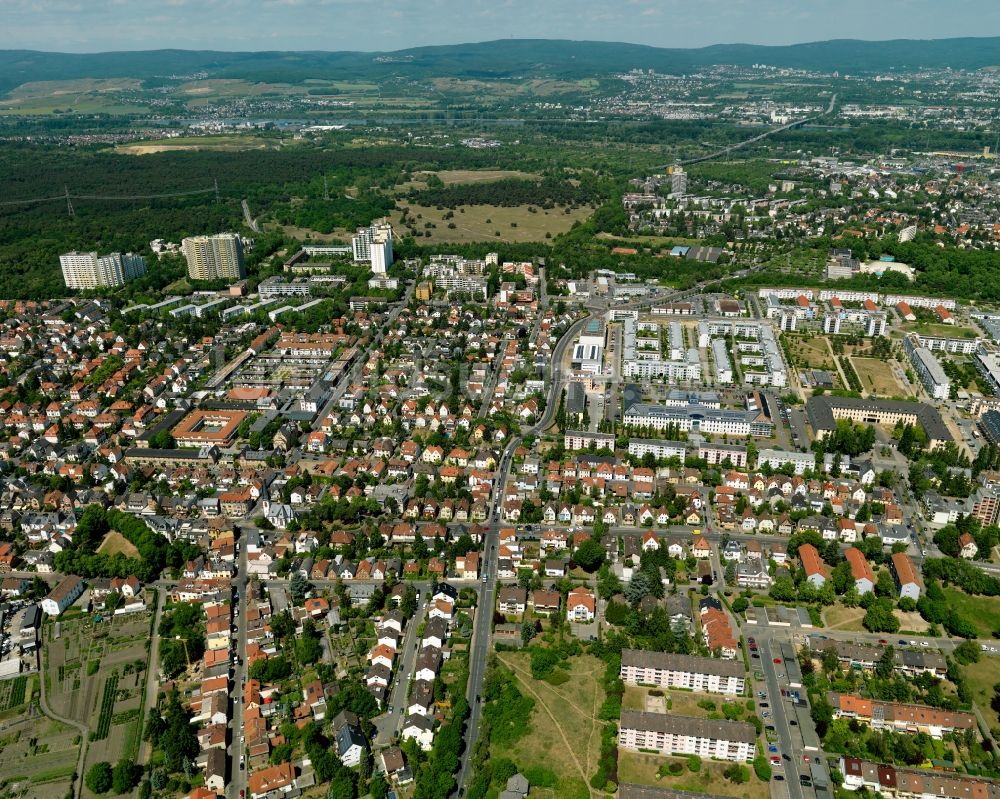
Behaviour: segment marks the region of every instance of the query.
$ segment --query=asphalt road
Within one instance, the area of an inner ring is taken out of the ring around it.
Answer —
[[[788,684],[779,681],[777,668],[773,662],[774,657],[780,657],[780,651],[772,644],[770,632],[763,630],[752,634],[758,642],[761,658],[759,667],[764,676],[767,689],[769,709],[772,717],[764,721],[773,725],[778,738],[779,753],[788,754],[791,760],[782,760],[783,765],[772,770],[784,776],[789,796],[793,799],[804,799],[805,789],[799,784],[798,777],[802,752],[801,737],[796,731],[794,735],[785,712],[785,701],[781,694],[781,686]],[[751,678],[756,662],[751,660]]]
[[[230,780],[226,795],[232,799],[237,799],[246,788],[248,772],[245,767],[241,769],[241,758],[245,750],[243,731],[243,688],[247,674],[246,650],[247,646],[247,615],[246,611],[247,565],[247,554],[245,541],[241,540],[238,544],[240,550],[237,575],[234,581],[234,588],[239,591],[239,600],[232,603],[235,615],[234,622],[236,626],[235,641],[235,654],[237,659],[233,672],[232,709],[229,734]]]

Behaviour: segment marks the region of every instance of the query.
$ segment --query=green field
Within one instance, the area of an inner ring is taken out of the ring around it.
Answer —
[[[963,667],[963,672],[972,691],[973,699],[987,719],[996,721],[996,712],[991,709],[991,704],[994,694],[994,686],[1000,682],[1000,660],[996,657],[988,657],[984,655],[979,662],[970,664]]]
[[[1000,597],[972,596],[952,587],[945,587],[944,590],[949,606],[953,608],[963,617],[975,624],[981,636],[985,638],[995,637],[994,631],[1000,630]]]

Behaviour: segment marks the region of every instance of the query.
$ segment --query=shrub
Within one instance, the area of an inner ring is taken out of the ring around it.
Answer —
[[[692,773],[696,773],[700,771],[702,764],[701,758],[696,755],[692,755],[687,758],[687,767]]]

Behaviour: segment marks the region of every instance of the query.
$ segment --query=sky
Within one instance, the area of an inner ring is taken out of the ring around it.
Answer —
[[[232,50],[348,50],[385,51],[425,45],[464,43],[509,38],[549,38],[630,42],[665,47],[696,47],[720,43],[788,44],[840,38],[879,39],[1000,35],[1000,3],[993,0],[0,0],[0,48],[77,52],[170,48]]]

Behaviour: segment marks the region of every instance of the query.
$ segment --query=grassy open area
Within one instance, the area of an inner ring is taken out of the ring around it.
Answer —
[[[664,788],[684,790],[711,795],[739,797],[743,799],[766,799],[769,795],[769,783],[762,782],[753,774],[751,766],[746,766],[752,772],[749,781],[741,785],[733,784],[722,775],[726,765],[719,762],[703,761],[697,774],[688,770],[686,758],[674,758],[642,753],[619,750],[619,778],[621,783],[627,782]],[[675,761],[683,763],[685,767],[681,774],[660,776],[660,766]]]
[[[949,338],[975,338],[979,335],[974,329],[960,325],[950,325],[938,323],[920,321],[901,324],[900,329],[905,333],[915,332],[930,336],[935,336]]]
[[[508,757],[524,772],[538,771],[545,776],[553,787],[537,787],[533,784],[531,795],[553,799],[584,799],[592,794],[587,782],[597,769],[600,753],[600,735],[603,723],[596,717],[605,696],[599,681],[605,665],[595,657],[582,656],[570,660],[569,680],[558,686],[532,678],[528,653],[498,653],[499,660],[516,675],[521,690],[536,702],[527,724],[529,731],[512,745],[501,747],[493,745],[492,757]]]
[[[786,336],[791,353],[800,360],[800,365],[809,368],[836,371],[826,340],[822,338],[815,338],[807,339],[795,336]]]
[[[837,604],[823,608],[822,614],[825,627],[829,629],[836,629],[858,631],[862,630],[861,622],[866,612],[861,608],[850,608]]]
[[[537,175],[517,170],[476,170],[442,170],[434,173],[445,185],[478,183],[483,182],[490,182],[507,179],[538,179]]]
[[[132,559],[140,559],[140,554],[137,548],[129,541],[117,531],[111,531],[105,536],[98,549],[99,553],[107,554],[111,555],[120,554]]]
[[[443,219],[448,209],[411,205],[409,217],[419,233],[429,231],[431,236],[418,239],[423,243],[453,243],[490,241],[519,243],[544,240],[547,232],[553,237],[569,230],[574,222],[585,220],[593,211],[588,207],[582,207],[567,213],[563,207],[557,207],[547,210],[537,207],[534,213],[528,211],[528,206],[466,206],[455,210],[453,218]],[[397,230],[406,230],[400,223],[401,211],[395,210],[390,215],[390,220]],[[425,227],[426,223],[434,224],[432,228]]]
[[[992,719],[995,723],[996,713],[990,708],[994,693],[993,687],[1000,681],[1000,658],[995,657],[988,657],[984,655],[978,663],[972,663],[962,667],[973,695],[973,699],[989,722]]]
[[[881,396],[897,396],[904,395],[908,392],[896,379],[890,364],[878,359],[858,357],[852,357],[851,360],[866,392],[873,391]]]
[[[850,608],[839,604],[823,608],[822,614],[825,628],[860,632],[865,630],[862,623],[866,611],[862,608]],[[900,631],[920,634],[926,631],[928,624],[917,612],[907,613],[894,609],[893,613],[900,623]]]
[[[217,151],[237,151],[263,149],[276,145],[277,141],[249,135],[220,135],[216,136],[187,136],[118,145],[115,152],[134,155],[143,155],[163,152],[212,150]]]
[[[645,248],[660,249],[678,246],[693,246],[701,243],[700,239],[692,238],[656,236],[617,236],[604,232],[596,234],[598,239],[614,242],[623,246],[628,246],[640,249]]]
[[[994,638],[994,631],[1000,630],[1000,600],[994,597],[978,596],[969,595],[954,587],[945,587],[944,591],[949,605],[960,615],[975,624],[980,635],[987,638]]]

